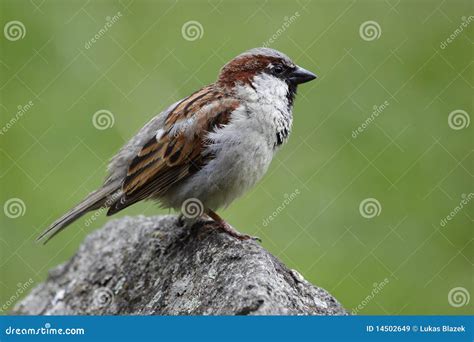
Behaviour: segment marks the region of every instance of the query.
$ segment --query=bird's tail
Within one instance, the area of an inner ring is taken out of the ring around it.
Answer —
[[[108,202],[109,197],[113,195],[119,188],[114,184],[109,184],[89,194],[86,198],[73,208],[50,225],[36,240],[37,242],[42,241],[44,245],[52,238],[73,222],[81,217],[89,211],[98,209],[102,207],[107,207],[111,205]]]

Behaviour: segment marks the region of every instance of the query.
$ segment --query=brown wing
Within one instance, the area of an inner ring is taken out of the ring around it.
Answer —
[[[122,187],[123,194],[110,208],[107,215],[111,215],[122,209],[151,196],[163,194],[174,184],[197,172],[208,160],[209,156],[204,156],[203,152],[206,145],[206,139],[207,133],[212,131],[217,127],[229,123],[230,113],[238,107],[238,100],[223,100],[223,95],[216,91],[213,87],[209,86],[204,88],[182,101],[168,116],[163,127],[161,136],[153,138],[144,145],[136,157],[132,160]]]

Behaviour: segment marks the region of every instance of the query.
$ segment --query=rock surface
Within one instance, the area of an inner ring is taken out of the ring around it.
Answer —
[[[254,241],[239,241],[220,232],[203,227],[199,223],[190,228],[181,225],[175,216],[142,217],[127,217],[109,222],[105,227],[89,235],[76,254],[67,262],[51,270],[47,280],[33,289],[29,295],[15,306],[12,314],[61,315],[210,315],[347,315],[346,310],[327,291],[309,284],[298,272],[289,269]]]

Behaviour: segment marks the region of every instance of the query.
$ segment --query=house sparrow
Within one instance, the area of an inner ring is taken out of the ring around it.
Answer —
[[[266,172],[275,153],[288,138],[292,123],[292,108],[298,85],[316,79],[314,74],[294,64],[284,53],[268,48],[255,48],[239,55],[226,64],[221,70],[216,82],[205,87],[172,105],[145,125],[112,159],[108,168],[109,175],[102,187],[88,195],[83,201],[57,220],[36,239],[46,242],[74,221],[89,211],[108,207],[107,215],[111,215],[139,201],[152,199],[158,201],[163,207],[186,210],[183,203],[197,202],[202,208],[197,216],[208,216],[212,225],[239,239],[252,238],[238,232],[220,217],[215,211],[219,208],[225,207],[256,184]]]

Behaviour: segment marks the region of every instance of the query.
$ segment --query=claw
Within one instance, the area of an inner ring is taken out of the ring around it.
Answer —
[[[222,230],[229,235],[242,241],[245,240],[251,240],[255,241],[262,242],[261,238],[256,236],[252,236],[245,234],[239,232],[224,220],[216,213],[208,208],[205,213],[214,221],[209,221],[204,224],[204,226],[215,228]]]

